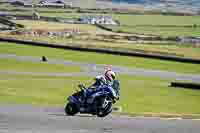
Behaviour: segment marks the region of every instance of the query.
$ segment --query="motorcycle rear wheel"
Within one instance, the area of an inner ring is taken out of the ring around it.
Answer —
[[[77,104],[72,103],[68,103],[65,108],[65,112],[67,116],[68,115],[72,116],[78,113],[79,111],[77,106],[75,105]]]

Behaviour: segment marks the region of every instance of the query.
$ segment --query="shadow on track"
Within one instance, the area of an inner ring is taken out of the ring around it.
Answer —
[[[92,115],[86,114],[78,114],[73,116],[69,116],[63,113],[62,114],[60,113],[50,113],[52,114],[47,114],[53,116],[58,116],[71,117],[81,117],[85,118],[84,117],[86,118],[97,117]]]

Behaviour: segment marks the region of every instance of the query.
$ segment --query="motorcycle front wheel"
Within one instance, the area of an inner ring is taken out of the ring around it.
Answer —
[[[105,98],[102,104],[103,107],[98,110],[97,115],[99,117],[104,117],[111,113],[112,111],[112,102],[107,100],[107,98]]]

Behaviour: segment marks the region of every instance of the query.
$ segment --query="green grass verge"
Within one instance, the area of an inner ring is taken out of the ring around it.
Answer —
[[[180,26],[189,25],[197,24],[197,26],[200,22],[200,16],[181,16],[163,15],[137,15],[123,14],[125,15],[119,14],[114,14],[113,17],[114,18],[120,21],[122,25],[127,25],[131,26],[140,25],[173,25],[171,26],[176,25]]]
[[[21,61],[13,59],[0,59],[0,70],[10,70],[14,71],[31,72],[80,72],[81,70],[81,68],[77,66],[69,66],[58,64],[49,64],[45,62],[38,63],[34,62],[25,61]]]
[[[91,34],[89,35],[76,35],[71,38],[57,37],[49,37],[43,36],[35,37],[19,35],[7,35],[2,34],[1,36],[12,37],[21,39],[26,40],[30,40],[41,41],[66,45],[70,43],[72,43],[80,45],[86,47],[102,47],[119,49],[124,48],[122,49],[135,50],[142,50],[149,51],[149,53],[164,53],[174,55],[178,55],[186,57],[195,58],[200,58],[200,49],[192,47],[189,47],[189,45],[184,45],[172,44],[169,42],[168,44],[164,44],[157,42],[150,42],[154,44],[133,44],[129,42],[126,41],[128,40],[108,40],[111,42],[102,41],[104,40],[98,40],[97,42],[98,37],[94,35],[94,32],[104,34],[102,33],[108,34],[110,33],[91,25],[75,24],[64,24],[48,22],[41,21],[37,21],[37,23],[36,24],[35,21],[20,20],[22,21],[16,21],[16,22],[24,25],[31,28],[32,29],[38,29],[51,31],[56,30],[63,30],[67,28],[72,29],[78,29],[83,32]],[[152,32],[155,33],[161,32],[165,33],[165,31],[166,30],[162,31],[159,30],[158,32]],[[193,31],[192,33],[188,33],[188,35],[193,35]],[[143,33],[143,31],[138,30],[139,32]],[[121,42],[116,42],[119,41],[123,41],[123,43]],[[137,27],[136,28],[133,30],[137,30]],[[132,30],[130,29],[132,28],[128,29],[126,30]],[[196,30],[196,31],[200,33],[200,32]],[[176,35],[175,33],[172,35]],[[164,35],[168,34],[166,33],[167,34],[162,34]]]
[[[120,80],[122,84],[122,90],[121,92],[122,98],[119,105],[121,105],[125,112],[141,112],[168,113],[196,113],[200,113],[200,109],[199,107],[195,107],[199,100],[199,96],[200,96],[199,90],[193,90],[178,88],[169,87],[170,81],[171,80],[164,80],[157,78],[153,78],[129,76],[122,76],[121,75]]]
[[[199,37],[200,35],[200,27],[195,28],[191,27],[168,27],[152,26],[105,26],[109,28],[110,28],[115,32],[133,33],[143,34],[147,34],[160,35],[164,37],[173,36],[188,36]]]
[[[66,96],[72,93],[72,90],[77,82],[80,81],[84,81],[87,79],[85,78],[60,77],[52,76],[53,77],[45,76],[28,76],[1,74],[0,77],[0,85],[1,83],[0,90],[0,103],[8,103],[25,104],[46,105],[63,105],[66,99]]]
[[[171,71],[183,73],[193,73],[198,74],[200,73],[200,69],[199,64],[195,64],[183,63],[171,61],[166,61],[154,59],[149,59],[138,57],[134,57],[120,56],[105,54],[101,54],[89,52],[80,52],[67,50],[57,49],[33,46],[21,45],[13,43],[9,43],[1,42],[0,51],[0,53],[9,54],[23,55],[38,56],[36,57],[41,56],[40,57],[44,55],[48,57],[49,58],[57,58],[82,62],[93,63],[99,64],[116,65],[129,67],[150,69],[159,70]]]
[[[146,113],[150,112],[157,113],[170,113],[199,114],[200,112],[199,102],[200,98],[200,93],[198,93],[198,90],[190,90],[178,88],[174,88],[168,87],[171,81],[167,80],[163,80],[156,78],[150,78],[130,76],[120,75],[119,79],[121,83],[121,94],[120,101],[116,104],[122,107],[124,113]],[[86,77],[60,77],[38,76],[28,76],[0,74],[0,103],[19,104],[49,105],[53,105],[64,106],[67,96],[71,95],[75,90],[76,86],[81,82],[87,85],[91,84],[92,78]]]
[[[132,51],[130,50],[136,51],[140,51],[142,50],[147,52],[148,53],[163,54],[180,56],[181,57],[186,57],[191,58],[200,59],[200,49],[198,48],[193,47],[188,44],[189,45],[181,45],[170,43],[171,42],[163,44],[158,42],[157,43],[149,44],[148,43],[144,44],[136,44],[125,42],[108,42],[100,40],[96,40],[85,38],[80,37],[82,36],[76,36],[71,38],[55,37],[47,37],[43,36],[37,37],[28,36],[10,35],[0,35],[2,37],[7,37],[14,38],[22,40],[31,40],[35,41],[53,43],[63,45],[70,45],[83,47],[100,48],[107,48],[121,50],[127,50]]]
[[[197,25],[199,26],[200,20],[200,16],[178,16],[154,15],[137,15],[123,14],[125,15],[119,14],[112,14],[113,18],[119,21],[122,26],[116,27],[110,27],[114,29],[114,31],[120,31],[133,33],[146,34],[152,34],[166,36],[200,36],[199,27],[197,28],[175,27],[173,26],[190,26]],[[161,27],[163,26],[169,26],[167,27]],[[144,26],[144,25],[148,25],[149,26]]]
[[[53,43],[63,45],[74,45],[84,47],[103,48],[108,48],[122,50],[120,49],[127,50],[140,51],[142,50],[148,53],[163,54],[174,55],[191,58],[200,59],[200,49],[195,47],[192,47],[191,44],[184,44],[180,45],[175,43],[169,42],[161,43],[163,42],[155,41],[151,42],[146,42],[143,44],[132,43],[125,40],[120,39],[118,40],[111,39],[103,40],[103,38],[99,39],[98,36],[92,35],[76,35],[72,37],[67,38],[63,37],[54,37],[42,36],[38,36],[32,37],[34,36],[15,35],[11,35],[8,33],[2,33],[1,35],[0,33],[0,37],[5,37],[14,38],[22,40],[31,40],[35,41]],[[98,30],[100,33],[104,33],[102,31]]]

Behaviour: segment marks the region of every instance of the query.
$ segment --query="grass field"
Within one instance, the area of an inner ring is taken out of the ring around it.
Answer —
[[[125,14],[114,14],[110,13],[114,19],[116,19],[120,21],[122,25],[133,25],[131,26],[138,25],[188,25],[199,24],[200,22],[200,16],[182,16],[162,15],[145,15]],[[73,9],[65,8],[67,9],[57,8],[58,9],[52,8],[37,8],[37,10],[42,14],[40,15],[55,17],[73,18],[77,18],[85,14],[86,15],[88,15],[97,14],[97,13],[82,13],[76,12],[79,10],[77,9]],[[31,15],[32,11],[32,8],[26,7],[22,7],[20,6],[18,7],[7,4],[1,4],[0,6],[0,10],[7,10],[16,14],[27,14]],[[100,11],[96,11],[94,12],[98,12]],[[102,15],[102,13],[100,14],[98,13],[100,15]],[[94,11],[89,11],[92,12]]]
[[[27,76],[21,75],[17,75],[1,74],[0,79],[0,85],[1,83],[0,91],[0,103],[11,103],[26,104],[47,105],[53,104],[58,105],[63,105],[65,101],[68,94],[72,93],[72,90],[76,83],[78,86],[78,81],[86,81],[84,80],[80,80],[84,78],[78,77],[80,78],[64,77],[58,77],[54,76],[50,77],[44,76],[31,76],[25,75]]]
[[[200,73],[200,68],[198,64],[194,64],[182,63],[170,61],[165,61],[153,59],[149,59],[137,57],[132,57],[120,56],[105,54],[101,54],[86,52],[69,51],[69,50],[54,49],[42,47],[38,47],[21,45],[17,45],[13,43],[0,43],[1,45],[0,49],[0,53],[10,54],[25,55],[36,56],[40,56],[40,57],[44,55],[48,57],[49,58],[56,58],[70,60],[82,62],[95,63],[100,64],[115,65],[131,67],[136,68],[144,68],[158,70],[172,71],[176,72],[185,73],[196,73],[196,74]]]
[[[108,15],[113,17],[114,19],[119,21],[121,25],[120,27],[110,27],[113,28],[115,32],[116,31],[120,31],[133,33],[146,34],[153,34],[165,36],[200,36],[199,28],[181,27],[175,27],[178,26],[190,26],[197,25],[199,26],[200,22],[200,16],[182,16],[162,15],[144,15],[124,14],[114,14],[110,13],[106,14],[100,13],[81,13],[77,12],[77,9],[54,9],[42,8],[38,8],[38,10],[41,16],[55,17],[59,17],[72,19],[79,18],[82,16],[87,15],[85,16],[92,15]],[[15,7],[8,5],[0,6],[0,9],[9,9],[11,14],[24,15],[32,15],[32,12],[30,8],[23,8]],[[166,27],[161,27],[163,26],[168,26]],[[16,10],[19,9],[18,11]],[[143,26],[146,25],[148,26]]]
[[[160,35],[164,37],[173,36],[188,36],[199,37],[200,35],[200,27],[195,28],[191,27],[175,27],[171,26],[173,27],[168,26],[170,27],[154,26],[105,26],[109,28],[110,28],[115,32],[133,33],[144,34]]]
[[[120,104],[125,110],[125,112],[154,112],[158,113],[160,112],[181,113],[200,113],[199,107],[195,108],[195,104],[198,104],[199,96],[198,90],[190,90],[178,88],[174,88],[168,87],[170,82],[170,80],[162,80],[158,78],[147,78],[143,77],[127,76],[120,76],[120,80],[122,84],[122,89],[121,93],[122,97]]]
[[[118,75],[121,85],[121,94],[120,101],[116,104],[122,107],[124,113],[144,113],[151,112],[158,113],[199,114],[200,112],[199,102],[200,98],[200,94],[197,90],[193,90],[169,87],[171,80],[160,79],[153,77],[127,76],[125,75]],[[67,97],[75,91],[76,86],[80,83],[82,83],[88,86],[92,83],[92,77],[73,77],[51,76],[43,76],[19,75],[0,73],[0,103],[9,104],[28,104],[39,105],[64,106]],[[0,43],[0,54],[11,54],[35,56],[40,56],[45,54],[48,58],[56,58],[84,62],[86,62],[121,65],[131,67],[142,67],[150,69],[173,70],[173,71],[193,73],[200,73],[198,65],[172,62],[130,57],[116,56],[111,55],[81,52],[63,50],[22,45],[18,45],[11,43]],[[37,70],[34,63],[26,62],[18,62],[11,60],[5,60],[1,59],[0,70],[12,70],[19,71],[23,70],[36,72]],[[50,68],[47,64],[39,64],[40,68],[40,72],[47,68],[48,71],[54,71],[54,68]],[[56,70],[65,71],[65,69],[55,67]],[[24,66],[28,66],[25,69]]]
[[[20,61],[13,59],[1,59],[0,57],[0,70],[4,70],[9,71],[9,70],[14,71],[31,72],[59,72],[63,73],[70,72],[80,72],[81,70],[81,68],[77,66],[69,66],[57,64],[48,64],[44,62],[39,63],[28,61]]]
[[[150,43],[141,44],[125,42],[118,42],[115,40],[112,42],[108,42],[100,40],[95,40],[95,36],[93,37],[89,37],[75,36],[71,38],[55,37],[47,37],[43,36],[37,37],[38,36],[33,37],[29,36],[13,35],[6,35],[0,34],[0,37],[8,37],[20,39],[25,40],[31,40],[35,41],[53,43],[63,45],[70,45],[84,47],[103,48],[109,48],[122,50],[128,50],[139,51],[143,50],[149,53],[154,53],[161,54],[159,53],[173,55],[184,57],[188,57],[191,58],[200,59],[200,49],[198,48],[192,47],[188,44],[189,45],[180,45],[172,43],[165,43],[165,44],[157,42],[158,43],[155,42],[150,44]]]
[[[178,16],[154,15],[128,15],[114,14],[112,15],[114,19],[119,21],[121,26],[115,27],[110,26],[112,27],[114,31],[119,31],[133,33],[146,34],[150,34],[166,36],[200,36],[200,28],[186,27],[183,26],[190,26],[197,25],[199,26],[200,22],[200,16]]]
[[[36,30],[37,29],[44,30],[48,31],[48,30],[52,31],[57,30],[63,30],[65,29],[78,30],[82,32],[89,33],[110,33],[97,27],[93,25],[83,24],[67,24],[52,22],[38,21],[22,20],[16,20],[15,22],[19,24],[25,25],[28,28]]]
[[[42,16],[56,17],[71,18],[79,18],[80,16],[87,15],[111,15],[113,18],[114,19],[119,21],[121,25],[133,26],[142,25],[152,25],[157,26],[155,25],[163,26],[161,25],[181,26],[185,26],[197,24],[198,26],[200,22],[200,16],[181,16],[155,15],[141,15],[123,14],[99,14],[91,13],[93,14],[87,13],[78,13],[74,12],[72,13],[41,13]]]
[[[118,76],[121,83],[121,93],[120,102],[117,103],[117,105],[122,106],[123,112],[134,113],[145,113],[149,112],[160,113],[178,113],[195,114],[199,114],[200,112],[199,102],[200,98],[200,93],[198,93],[198,90],[190,90],[178,88],[172,88],[168,87],[170,80],[163,80],[156,78],[150,78],[130,76],[124,76]],[[32,104],[37,105],[51,105],[64,106],[67,96],[71,95],[75,90],[76,87],[80,82],[88,85],[92,82],[91,77],[78,77],[74,78],[60,77],[34,76],[10,75],[0,74],[0,103]]]
[[[113,17],[114,18],[120,21],[122,25],[128,25],[132,26],[139,25],[169,25],[173,26],[176,25],[181,26],[197,24],[197,26],[200,22],[200,16],[179,16],[161,15],[128,15],[114,14]]]
[[[200,57],[200,49],[198,48],[188,47],[189,45],[185,46],[172,43],[165,44],[157,42],[154,45],[154,42],[151,42],[151,44],[138,44],[127,42],[116,42],[116,40],[113,40],[113,42],[106,42],[102,40],[94,40],[98,38],[95,34],[109,34],[111,33],[91,25],[78,24],[64,24],[48,22],[41,21],[37,21],[37,24],[33,21],[29,21],[23,20],[25,21],[16,21],[16,22],[24,25],[32,29],[38,29],[51,31],[55,30],[72,29],[77,29],[83,32],[91,34],[86,37],[82,35],[75,36],[72,38],[67,38],[57,37],[53,38],[49,37],[41,37],[43,36],[38,37],[18,36],[12,36],[21,39],[29,40],[42,41],[51,43],[55,43],[67,45],[70,43],[76,44],[80,45],[84,47],[103,47],[120,49],[137,50],[143,50],[148,51],[154,53],[164,53],[174,55],[178,55],[186,57],[195,58],[199,59]],[[130,32],[139,33],[139,32],[143,34],[145,29],[145,33],[152,34],[157,34],[165,36],[171,36],[172,34],[176,36],[182,35],[189,36],[196,36],[200,35],[199,28],[194,29],[192,28],[187,28],[183,27],[171,28],[174,30],[169,31],[165,30],[159,30],[159,28],[154,28],[151,30],[147,30],[150,28],[138,27],[133,28],[123,28],[124,32],[127,29],[128,31],[132,30],[134,30]],[[179,28],[184,30],[179,32],[178,30]],[[8,37],[8,35],[2,35],[0,36],[4,36]],[[165,27],[166,29],[170,29],[169,27]],[[139,30],[140,28],[144,30]],[[160,29],[164,28],[160,27]],[[119,28],[116,29],[120,29],[120,26]]]

